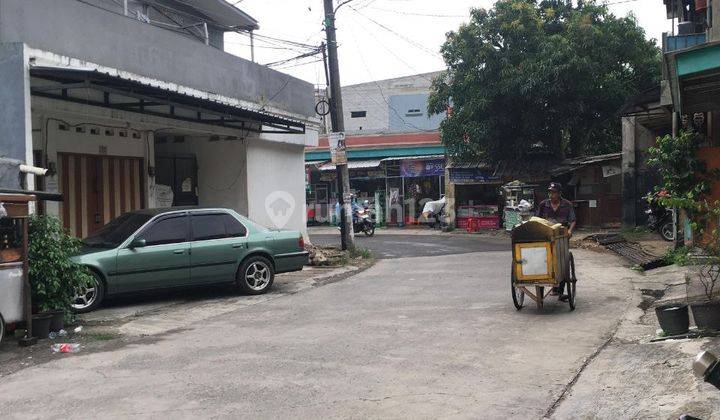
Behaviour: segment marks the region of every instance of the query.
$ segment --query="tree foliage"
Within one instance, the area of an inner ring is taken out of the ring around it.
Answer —
[[[633,16],[618,18],[608,12],[606,6],[582,2],[575,6],[569,1],[499,0],[491,10],[476,9],[471,12],[471,21],[448,35],[441,52],[448,68],[434,80],[429,105],[429,112],[435,114],[453,110],[441,125],[442,138],[450,155],[459,160],[481,157],[496,159],[516,158],[540,150],[562,157],[618,151],[621,140],[621,127],[617,112],[630,97],[650,88],[658,87],[660,74],[660,52],[652,41],[648,41]]]

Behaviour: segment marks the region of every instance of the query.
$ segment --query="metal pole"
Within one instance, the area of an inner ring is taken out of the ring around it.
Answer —
[[[209,32],[207,22],[203,22],[203,27],[205,39],[205,43],[206,45],[210,45]]]
[[[330,103],[332,126],[332,132],[344,132],[344,126],[341,89],[339,75],[339,69],[334,10],[332,0],[324,0],[325,24],[327,41],[329,65],[330,87],[331,94]],[[336,167],[338,175],[339,191],[338,198],[341,209],[340,216],[341,238],[341,246],[343,250],[355,248],[353,232],[351,206],[349,202],[349,193],[350,189],[349,180],[349,174],[347,164],[338,164]]]
[[[22,227],[22,233],[23,237],[22,241],[23,253],[23,272],[22,276],[23,288],[24,312],[24,317],[26,325],[26,339],[30,339],[33,337],[32,324],[32,311],[31,292],[31,288],[28,273],[29,268],[28,253],[28,237],[29,233],[28,224],[28,218],[26,217],[21,219]]]
[[[124,10],[124,15],[127,16],[129,15],[128,0],[124,0],[123,4]]]
[[[684,228],[683,221],[684,212],[680,211],[676,208],[671,209],[673,216],[673,226],[675,235],[674,248],[677,249],[684,245]],[[678,137],[680,129],[680,114],[677,112],[673,112],[672,117],[672,137]]]

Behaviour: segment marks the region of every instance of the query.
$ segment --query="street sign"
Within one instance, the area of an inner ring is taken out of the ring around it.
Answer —
[[[347,165],[347,159],[345,137],[345,132],[335,132],[329,134],[329,145],[331,156],[332,163],[336,165]]]

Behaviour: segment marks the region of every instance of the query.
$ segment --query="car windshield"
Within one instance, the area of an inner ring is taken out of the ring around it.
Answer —
[[[91,235],[84,240],[85,245],[96,247],[116,247],[126,240],[132,234],[139,228],[152,218],[152,215],[132,213],[126,213],[121,216],[113,220]]]

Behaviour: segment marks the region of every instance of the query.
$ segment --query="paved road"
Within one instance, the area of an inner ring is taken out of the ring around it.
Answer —
[[[505,251],[510,248],[509,240],[504,234],[497,237],[469,235],[433,235],[395,234],[377,234],[371,238],[361,235],[356,236],[356,244],[360,247],[370,249],[375,257],[380,259],[460,254],[476,252]],[[339,234],[315,234],[311,233],[310,237],[312,244],[323,245],[337,245],[341,242]]]
[[[540,418],[574,378],[581,365],[611,334],[625,308],[630,285],[623,277],[633,275],[612,256],[576,251],[579,280],[578,310],[569,313],[566,305],[549,303],[541,313],[531,306],[517,313],[511,305],[507,273],[509,252],[496,252],[380,260],[373,268],[345,280],[226,312],[180,331],[163,334],[138,343],[102,352],[58,355],[56,361],[20,371],[0,380],[0,418],[29,418],[216,418]]]

